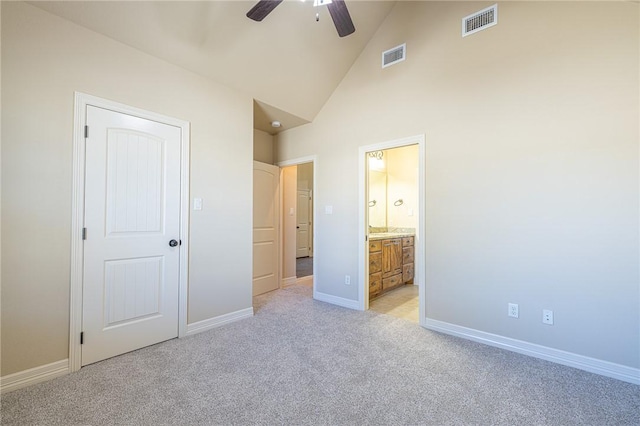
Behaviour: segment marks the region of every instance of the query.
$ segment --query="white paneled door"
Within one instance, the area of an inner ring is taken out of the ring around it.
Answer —
[[[180,213],[180,184],[181,128],[93,106],[87,106],[87,122],[85,182],[85,218],[86,238],[84,242],[82,366],[178,336]]]
[[[306,189],[297,190],[297,212],[296,235],[296,258],[305,257],[310,256],[310,246],[311,242],[310,235],[310,226],[311,222],[310,215],[311,210],[310,205],[311,199],[310,194],[310,190]]]
[[[279,224],[280,219],[279,212],[279,179],[280,169],[276,166],[254,161],[253,178],[253,290],[253,296],[279,289]]]

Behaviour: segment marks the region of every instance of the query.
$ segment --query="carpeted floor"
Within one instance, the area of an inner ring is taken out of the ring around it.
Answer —
[[[88,366],[73,374],[3,395],[1,412],[4,425],[418,425],[640,425],[640,387],[623,382],[426,330],[408,321],[381,314],[344,309],[311,299],[309,286],[294,286],[256,297],[254,317],[180,340],[176,339]]]

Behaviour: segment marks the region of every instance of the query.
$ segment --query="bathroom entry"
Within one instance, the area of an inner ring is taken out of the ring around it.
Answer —
[[[313,184],[314,166],[313,162],[304,162],[305,163],[282,167],[283,206],[283,286],[293,285],[297,283],[312,285],[313,281],[313,228],[314,224],[313,211]]]
[[[367,152],[367,186],[366,190],[368,243],[368,287],[369,309],[419,323],[419,289],[415,274],[418,260],[416,256],[416,233],[419,228],[420,195],[419,190],[419,144]]]

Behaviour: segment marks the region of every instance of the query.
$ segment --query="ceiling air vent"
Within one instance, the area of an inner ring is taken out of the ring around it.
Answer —
[[[462,21],[462,36],[464,37],[493,26],[497,24],[498,13],[497,4],[489,7],[478,12],[463,18]]]
[[[406,58],[406,42],[404,44],[397,46],[382,53],[382,68],[384,68],[405,60]]]

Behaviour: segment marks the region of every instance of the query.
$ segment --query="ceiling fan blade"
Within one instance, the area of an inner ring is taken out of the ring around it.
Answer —
[[[334,0],[326,6],[327,7],[333,20],[338,33],[340,37],[344,37],[351,34],[355,32],[355,28],[344,0]]]
[[[261,21],[279,5],[283,0],[261,0],[245,15],[249,18],[255,21]]]

